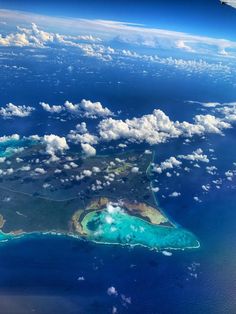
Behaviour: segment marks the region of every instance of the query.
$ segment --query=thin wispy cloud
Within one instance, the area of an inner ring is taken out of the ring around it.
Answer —
[[[80,35],[91,35],[96,36],[104,41],[116,40],[125,43],[159,49],[175,49],[185,51],[189,53],[193,53],[212,54],[224,57],[236,56],[236,42],[234,41],[222,38],[216,38],[163,29],[153,28],[148,28],[143,25],[129,23],[125,22],[105,20],[92,20],[86,19],[64,18],[52,17],[17,11],[4,10],[0,10],[0,18],[6,22],[17,25],[29,25],[29,23],[35,23],[41,27],[46,28],[50,31],[55,31],[55,25],[57,25],[58,31],[62,31],[67,34]]]

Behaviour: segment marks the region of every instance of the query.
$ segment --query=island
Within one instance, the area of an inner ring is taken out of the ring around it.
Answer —
[[[0,243],[32,235],[59,235],[70,236],[103,245],[119,245],[131,247],[140,246],[159,251],[167,249],[172,250],[196,249],[201,245],[195,235],[168,218],[157,204],[156,198],[151,187],[151,176],[150,165],[152,161],[152,155],[146,153],[142,150],[135,150],[125,151],[115,154],[104,154],[86,158],[73,149],[56,162],[49,161],[47,156],[43,153],[43,145],[39,143],[33,145],[23,141],[21,149],[6,148],[6,143],[2,144],[7,162],[1,162],[0,187]],[[7,143],[15,148],[19,145],[16,140]]]
[[[97,243],[122,245],[129,246],[143,246],[151,249],[155,249],[159,250],[164,249],[174,249],[195,248],[199,246],[199,244],[195,236],[182,228],[177,228],[171,223],[156,209],[144,203],[133,203],[123,200],[118,203],[114,203],[105,197],[92,202],[85,210],[80,210],[75,213],[73,217],[73,224],[77,233],[89,240]]]

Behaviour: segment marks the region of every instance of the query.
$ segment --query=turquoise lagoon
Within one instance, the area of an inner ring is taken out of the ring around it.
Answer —
[[[0,157],[9,157],[13,155],[15,153],[19,151],[25,147],[33,145],[34,141],[29,139],[25,138],[20,139],[16,137],[10,137],[5,140],[1,140],[0,143]]]
[[[88,213],[81,222],[83,229],[87,236],[88,240],[100,243],[109,244],[115,244],[135,246],[138,245],[153,249],[178,249],[197,248],[200,246],[198,241],[194,234],[180,227],[171,227],[160,225],[155,225],[148,222],[143,219],[126,213],[122,210],[117,210],[113,213],[109,213],[105,210],[103,211],[93,211]]]

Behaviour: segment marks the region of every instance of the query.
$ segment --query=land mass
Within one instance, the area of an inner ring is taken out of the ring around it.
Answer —
[[[84,158],[76,152],[69,157],[60,157],[60,162],[55,163],[47,162],[45,156],[38,154],[39,146],[31,146],[7,158],[13,170],[10,174],[5,163],[1,166],[3,174],[0,178],[0,229],[1,233],[0,240],[12,239],[29,234],[56,233],[81,238],[98,243],[134,246],[139,245],[152,249],[183,249],[199,247],[199,243],[194,235],[172,222],[158,209],[150,187],[150,179],[147,170],[152,160],[152,156],[139,151],[132,151],[114,155],[95,156],[91,158]],[[44,165],[44,171],[38,170],[38,164]],[[30,164],[30,170],[26,169],[25,163]]]

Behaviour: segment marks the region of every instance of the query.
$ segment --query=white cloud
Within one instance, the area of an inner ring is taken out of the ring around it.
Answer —
[[[175,191],[175,192],[172,193],[168,196],[171,197],[178,197],[182,194],[180,193]]]
[[[21,24],[29,23],[33,22],[31,29],[19,28],[17,33],[8,34],[6,37],[0,36],[0,44],[7,46],[12,45],[21,46],[29,45],[33,47],[41,47],[53,43],[57,43],[69,46],[78,46],[85,50],[88,55],[101,54],[98,49],[94,43],[101,41],[96,35],[107,41],[118,40],[120,42],[140,46],[163,49],[171,49],[182,50],[191,53],[215,54],[224,57],[230,56],[235,54],[236,42],[230,40],[210,37],[163,29],[149,28],[141,25],[115,21],[62,18],[51,17],[43,15],[39,15],[24,12],[5,10],[0,10],[0,17],[4,17],[5,20]],[[46,27],[52,29],[57,25],[58,30],[61,30],[66,33],[80,33],[80,36],[61,35],[39,30],[35,23],[39,24],[42,27]],[[91,44],[83,47],[79,41],[89,41]],[[95,34],[96,36],[86,35],[89,33]]]
[[[82,134],[87,133],[88,129],[87,131],[87,126],[85,122],[83,122],[81,123],[76,125],[76,130],[80,133]]]
[[[155,165],[157,166],[153,167],[153,171],[158,173],[160,174],[164,171],[168,169],[173,169],[175,167],[179,167],[182,163],[182,162],[178,160],[174,157],[169,157],[171,158],[167,159],[160,164],[161,165]]]
[[[106,119],[100,122],[98,127],[100,136],[104,140],[116,140],[124,138],[136,142],[141,142],[145,141],[150,144],[155,144],[163,142],[170,137],[178,137],[181,133],[175,126],[174,124],[165,113],[160,110],[154,109],[153,114],[145,115],[140,118],[127,119],[124,121],[111,118]]]
[[[20,135],[16,134],[12,134],[14,135],[4,136],[0,137],[0,143],[10,141],[12,140],[16,141],[20,140]]]
[[[19,169],[22,171],[30,171],[31,170],[31,166],[27,165],[25,166],[23,166]]]
[[[202,201],[198,198],[200,197],[194,196],[193,198],[195,201],[200,203]]]
[[[172,67],[182,71],[185,71],[191,74],[200,74],[204,73],[215,74],[232,74],[232,68],[228,65],[221,62],[208,62],[204,60],[200,59],[190,59],[188,60],[180,58],[166,57],[161,57],[157,55],[145,55],[139,54],[133,51],[121,50],[123,51],[117,51],[118,57],[124,56],[125,58],[138,59],[142,61],[150,62],[156,64]]]
[[[65,109],[62,106],[58,105],[54,105],[50,106],[49,104],[42,102],[40,104],[45,111],[52,113],[59,113],[63,111]]]
[[[58,160],[58,158],[56,155],[57,152],[63,153],[64,151],[69,149],[69,147],[66,141],[65,137],[60,137],[56,135],[52,134],[50,135],[45,135],[43,138],[43,143],[46,144],[46,150],[47,154],[51,155],[51,160],[54,161]]]
[[[185,121],[181,122],[177,121],[171,121],[169,117],[162,111],[158,109],[155,109],[152,114],[145,115],[139,118],[135,118],[123,120],[119,120],[112,118],[108,118],[101,121],[98,126],[99,133],[101,140],[107,141],[123,139],[126,139],[132,142],[146,142],[151,145],[162,143],[171,138],[177,138],[181,136],[186,137],[191,137],[195,135],[203,135],[207,133],[211,133],[222,134],[223,129],[231,128],[231,124],[227,122],[225,118],[219,118],[209,114],[205,115],[196,115],[194,118],[194,123],[190,123]]]
[[[225,176],[227,177],[227,180],[232,181],[234,174],[234,172],[230,170],[229,170],[225,172]]]
[[[104,61],[109,61],[113,58],[110,56],[114,53],[114,49],[108,46],[105,46],[100,43],[101,39],[97,37],[90,35],[78,35],[74,36],[70,35],[64,35],[56,33],[44,31],[40,29],[35,23],[31,23],[31,26],[28,28],[17,27],[17,32],[8,34],[4,36],[0,33],[0,46],[9,47],[22,47],[43,48],[58,47],[62,46],[67,47],[74,47],[79,49],[83,55],[90,57],[94,57],[100,59]],[[0,10],[0,15],[1,17],[2,10]]]
[[[107,294],[110,296],[114,295],[117,296],[118,294],[118,293],[115,287],[112,286],[107,289]]]
[[[81,143],[87,143],[93,145],[98,143],[98,137],[87,132],[87,133],[80,134],[75,130],[71,130],[69,134],[67,136],[68,140],[76,144]]]
[[[8,34],[4,36],[0,34],[0,46],[15,47],[13,46],[20,47],[25,47],[44,48],[49,46],[53,44],[59,44],[67,46],[72,46],[80,48],[83,48],[83,44],[79,43],[79,41],[87,41],[92,42],[101,41],[101,40],[90,35],[88,36],[76,36],[62,35],[55,33],[44,31],[40,29],[35,23],[32,23],[30,28],[24,28],[17,26],[17,32]]]
[[[42,174],[42,175],[47,173],[45,169],[41,168],[37,167],[39,168],[35,168],[34,171],[36,174]]]
[[[102,171],[101,170],[99,167],[94,166],[92,169],[92,170],[94,173],[98,173]]]
[[[112,314],[117,314],[118,312],[117,307],[113,306],[112,309]]]
[[[92,176],[92,171],[90,170],[85,169],[85,171],[84,169],[82,173],[85,177],[89,177]]]
[[[210,175],[215,175],[217,170],[217,167],[215,166],[207,166],[206,169],[207,173],[212,174]]]
[[[202,149],[198,149],[195,151],[193,151],[193,153],[186,155],[179,155],[178,158],[187,160],[192,161],[199,161],[207,163],[209,162],[208,156],[204,154],[203,153]]]
[[[217,110],[219,113],[224,115],[225,116],[225,120],[230,123],[232,122],[232,123],[236,121],[236,103],[234,102],[232,103],[224,104],[223,103],[221,108],[217,108]]]
[[[216,118],[216,117],[209,114],[205,115],[199,115],[195,116],[194,121],[195,119],[196,124],[202,126],[204,129],[205,133],[217,133],[221,134],[223,129],[226,129],[231,127],[229,123],[226,122],[221,120],[220,118]]]
[[[187,41],[181,40],[177,40],[176,43],[176,47],[180,49],[185,50],[188,52],[195,52],[195,50],[189,46],[187,45]]]
[[[159,192],[160,188],[159,190],[159,187],[152,187],[151,190],[155,193]]]
[[[80,109],[84,112],[84,116],[87,117],[104,117],[109,116],[114,114],[107,108],[102,106],[103,105],[99,102],[94,102],[94,103],[88,100],[83,99],[80,104]]]
[[[87,142],[86,144],[82,143],[81,145],[82,149],[86,156],[91,157],[91,156],[95,156],[96,154],[96,149],[89,144]]]
[[[207,192],[209,191],[210,187],[210,185],[208,184],[206,185],[202,185],[202,189]]]
[[[67,101],[62,105],[50,105],[46,103],[42,102],[40,103],[43,109],[51,113],[60,113],[63,111],[65,111],[73,115],[88,118],[94,118],[112,116],[113,114],[108,108],[103,106],[100,102],[93,102],[89,100],[82,99],[80,103],[74,104],[71,102]]]
[[[203,107],[215,109],[214,111],[222,115],[223,115],[223,119],[220,120],[224,122],[227,123],[235,122],[236,120],[236,102],[221,103],[219,102],[209,102],[191,101],[187,101],[188,103],[199,104],[203,106]],[[214,124],[217,124],[215,121]],[[224,124],[223,127],[224,128],[225,128]]]
[[[207,102],[191,101],[187,101],[187,103],[195,104],[199,104],[203,106],[203,107],[210,108],[214,108],[221,105],[219,102]]]
[[[90,35],[78,35],[80,36],[65,35],[41,30],[34,22],[30,28],[26,28],[18,27],[18,31],[4,36],[0,35],[0,46],[9,46],[41,48],[46,48],[58,46],[75,47],[79,49],[83,55],[96,58],[105,61],[110,61],[117,57],[118,61],[123,58],[132,58],[139,59],[144,61],[157,63],[162,65],[171,66],[190,73],[214,72],[221,73],[231,73],[231,67],[221,62],[214,63],[210,63],[203,60],[190,60],[171,58],[173,57],[164,58],[157,55],[142,55],[135,52],[124,49],[114,49],[108,45],[111,40],[117,41],[117,39],[125,44],[126,42],[136,45],[143,45],[149,47],[156,47],[160,48],[162,46],[166,49],[181,49],[191,53],[191,59],[194,52],[198,53],[209,54],[213,50],[214,54],[219,54],[222,56],[232,56],[224,50],[227,48],[235,49],[234,53],[236,58],[236,42],[231,42],[224,40],[220,40],[209,38],[210,43],[208,46],[208,50],[200,48],[202,46],[201,39],[206,45],[207,37],[193,36],[187,34],[165,30],[135,27],[125,23],[109,21],[91,20],[78,20],[75,29],[79,24],[87,30],[91,27],[91,32],[96,33],[99,27],[103,28],[104,41],[102,45],[100,42],[101,40]],[[117,35],[117,27],[121,28],[121,34]],[[49,28],[49,22],[42,26]],[[8,14],[15,13],[7,11]],[[69,22],[73,24],[73,19]],[[197,46],[199,40],[199,46],[197,50]],[[82,28],[77,30],[81,32]],[[146,37],[142,35],[146,33]],[[1,17],[2,10],[0,10]],[[51,109],[48,107],[48,111]],[[137,36],[138,40],[135,39]],[[89,42],[84,42],[86,40]]]
[[[87,118],[91,118],[104,117],[113,115],[113,114],[108,108],[101,106],[103,105],[99,102],[92,102],[89,100],[87,100],[83,99],[80,103],[76,104],[74,104],[68,101],[66,101],[64,105],[67,111],[73,114],[82,116]]]
[[[0,110],[0,116],[1,116],[5,119],[15,117],[21,117],[19,118],[27,117],[35,110],[33,107],[22,105],[24,106],[18,106],[11,103],[10,103],[5,106],[7,107],[1,107]]]
[[[137,167],[132,167],[131,172],[134,173],[139,173],[139,168]]]

